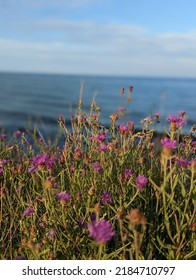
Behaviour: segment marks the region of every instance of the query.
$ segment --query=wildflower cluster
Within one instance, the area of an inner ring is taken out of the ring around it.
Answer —
[[[180,128],[186,124],[185,118],[186,114],[183,110],[177,115],[170,115],[167,119],[171,125],[169,132],[157,138],[150,126],[154,121],[158,122],[160,113],[147,117],[144,122],[144,126],[140,131],[136,130],[133,120],[116,124],[126,111],[124,107],[120,107],[109,118],[112,126],[106,127],[99,123],[100,109],[93,100],[89,114],[81,112],[82,101],[80,100],[78,113],[71,119],[72,123],[71,128],[66,127],[64,117],[60,116],[58,121],[60,138],[53,145],[43,138],[41,140],[33,133],[16,131],[11,139],[4,132],[0,136],[0,206],[1,211],[0,226],[1,230],[0,253],[0,259],[43,259],[47,260],[58,259],[195,259],[195,253],[195,173],[196,169],[195,152],[196,141],[192,132],[188,135],[179,135]],[[128,88],[128,97],[132,99],[133,86]],[[125,90],[123,87],[120,91],[121,96],[125,96]]]

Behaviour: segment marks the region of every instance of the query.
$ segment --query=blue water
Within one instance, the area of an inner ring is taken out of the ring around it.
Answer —
[[[160,123],[155,127],[159,131],[163,131],[168,124],[165,120],[169,114],[177,114],[181,109],[187,112],[187,124],[183,131],[187,132],[196,121],[196,79],[147,78],[137,77],[107,77],[63,75],[35,74],[26,74],[0,73],[0,129],[13,131],[19,129],[25,128],[31,121],[31,124],[36,123],[40,130],[48,134],[56,132],[57,128],[56,120],[60,114],[63,114],[68,124],[70,120],[70,116],[76,113],[76,109],[80,94],[81,83],[83,83],[83,89],[82,93],[83,99],[83,108],[87,113],[94,96],[96,96],[96,102],[101,108],[101,123],[108,126],[110,122],[109,116],[116,111],[120,107],[126,107],[126,115],[118,121],[124,123],[128,120],[134,121],[137,128],[141,128],[140,120],[158,111],[161,113]],[[133,85],[132,102],[127,105],[126,99],[129,85]],[[120,94],[120,88],[125,88],[124,96]]]

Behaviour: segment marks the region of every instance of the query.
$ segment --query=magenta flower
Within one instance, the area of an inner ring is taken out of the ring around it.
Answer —
[[[134,122],[132,121],[127,121],[128,129],[132,131],[134,128]]]
[[[175,126],[177,127],[175,128],[182,127],[186,124],[186,121],[177,115],[170,115],[167,119],[170,123],[171,124]]]
[[[180,167],[185,168],[186,168],[191,165],[191,162],[189,160],[185,159],[184,160],[181,156],[181,158],[176,159],[176,162]]]
[[[26,217],[28,217],[33,215],[34,213],[34,209],[30,207],[28,207],[24,210],[23,215]]]
[[[46,168],[47,170],[52,169],[52,168],[54,164],[57,159],[57,157],[55,156],[53,156],[49,158],[46,162]]]
[[[107,145],[105,144],[101,145],[98,147],[99,152],[100,151],[103,152],[107,150]]]
[[[144,188],[148,183],[148,179],[143,175],[139,175],[136,179],[136,185],[139,191],[142,191]]]
[[[92,166],[93,166],[93,168],[97,173],[101,173],[103,171],[101,166],[99,162],[94,162]]]
[[[129,169],[125,169],[124,173],[123,176],[124,174],[124,179],[127,180],[134,174],[133,170]]]
[[[55,236],[57,235],[57,231],[55,229],[51,229],[50,231],[49,229],[48,235],[49,233],[49,238],[50,240],[54,240]]]
[[[49,158],[49,155],[47,154],[40,154],[32,158],[32,161],[33,165],[37,167],[46,163],[46,162]]]
[[[3,173],[3,169],[1,167],[0,170],[0,174]]]
[[[7,134],[3,133],[0,135],[0,140],[4,140],[7,136]]]
[[[169,138],[167,137],[165,137],[165,138],[161,140],[161,145],[162,143],[163,148],[171,149],[175,149],[177,144],[177,141]]]
[[[93,139],[97,142],[104,142],[104,141],[106,138],[106,133],[104,132],[100,133]]]
[[[61,202],[65,203],[70,201],[71,199],[71,195],[65,191],[63,192],[61,192],[57,194],[57,199],[58,197],[61,201]]]
[[[4,159],[2,160],[0,160],[0,166],[2,167],[9,161]]]
[[[21,134],[22,133],[18,130],[16,131],[15,131],[13,135],[14,135],[15,138],[18,138]]]
[[[97,243],[102,244],[103,244],[108,241],[115,235],[115,230],[114,232],[110,224],[107,220],[103,219],[102,219],[98,221],[94,221],[92,224],[88,224],[88,228],[90,235],[90,237],[94,238]]]
[[[112,204],[113,202],[111,194],[109,192],[105,191],[101,196],[101,202],[104,204]]]
[[[28,168],[28,172],[31,173],[35,173],[37,169],[37,168],[33,166],[33,167]]]
[[[119,130],[121,134],[128,134],[129,131],[126,125],[122,125],[122,123],[119,127]]]
[[[156,112],[155,114],[155,118],[158,119],[160,115],[160,112]]]
[[[97,120],[98,118],[98,114],[97,113],[93,113],[92,116],[94,120]]]
[[[28,169],[29,174],[30,173],[34,173],[38,167],[43,166],[48,170],[52,169],[52,168],[54,164],[57,159],[57,157],[55,156],[51,156],[50,158],[50,155],[46,154],[39,154],[35,156],[32,159],[32,164],[33,166]]]

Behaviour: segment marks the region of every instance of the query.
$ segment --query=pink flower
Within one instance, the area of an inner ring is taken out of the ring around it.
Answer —
[[[14,131],[14,135],[13,133],[14,137],[18,138],[16,137],[18,137],[22,134],[21,133],[18,129],[15,133]]]
[[[160,115],[160,112],[156,112],[155,115],[156,119],[158,119]]]
[[[174,149],[176,148],[177,142],[177,141],[166,137],[165,138],[161,140],[161,145],[162,143],[163,148]]]
[[[65,191],[64,191],[62,192],[61,192],[57,194],[57,198],[58,198],[62,201],[60,202],[65,202],[63,203],[68,202],[71,200],[71,195]]]
[[[148,179],[143,175],[139,175],[136,179],[136,185],[139,191],[142,191],[144,188],[148,183]]]
[[[189,160],[185,159],[184,160],[181,156],[181,158],[176,159],[176,162],[180,167],[185,168],[186,168],[191,165],[191,162]]]
[[[126,180],[130,178],[134,173],[133,170],[129,169],[125,169],[124,174],[124,179]]]
[[[183,127],[186,123],[186,121],[182,119],[182,118],[177,115],[170,115],[167,119],[170,123],[172,125],[176,127],[176,128],[181,127]]]
[[[7,136],[7,134],[3,133],[0,135],[0,140],[4,140]]]
[[[106,132],[101,132],[103,133],[100,133],[96,136],[95,136],[94,140],[97,142],[104,142],[104,141],[106,138]]]
[[[115,235],[115,230],[114,232],[110,224],[107,220],[104,219],[100,219],[102,220],[92,222],[92,224],[88,224],[88,228],[90,235],[90,237],[93,237],[97,243],[102,244],[103,244],[108,241]]]
[[[23,215],[26,217],[28,217],[33,215],[34,213],[34,209],[30,207],[28,207],[24,210]]]
[[[104,204],[112,204],[113,203],[112,196],[109,192],[105,191],[101,196],[101,202]]]
[[[128,129],[132,131],[134,128],[134,122],[132,121],[127,121]]]
[[[125,126],[127,125],[122,125],[122,124],[119,126],[119,130],[121,134],[126,135],[127,135],[129,131],[127,127]]]
[[[97,173],[101,173],[103,171],[101,166],[99,162],[94,162],[92,166],[93,166],[93,168]]]
[[[107,145],[105,144],[101,145],[98,147],[99,152],[100,151],[103,152],[107,150]]]
[[[40,154],[32,158],[32,161],[33,165],[37,167],[37,166],[45,164],[46,161],[48,160],[49,156],[48,154]]]

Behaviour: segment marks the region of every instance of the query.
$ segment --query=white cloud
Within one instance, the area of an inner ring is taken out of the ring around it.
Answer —
[[[30,31],[35,34],[35,39],[28,40],[0,39],[0,56],[1,66],[0,70],[11,70],[53,72],[63,72],[115,74],[146,75],[187,76],[194,76],[196,72],[196,32],[177,34],[152,34],[140,26],[135,26],[111,23],[99,25],[89,21],[81,22],[68,21],[51,19],[52,20],[26,24],[26,31]],[[38,31],[43,35],[41,41],[36,40],[36,35]],[[46,38],[45,33],[51,34],[51,38]],[[52,38],[55,33],[55,39]]]

